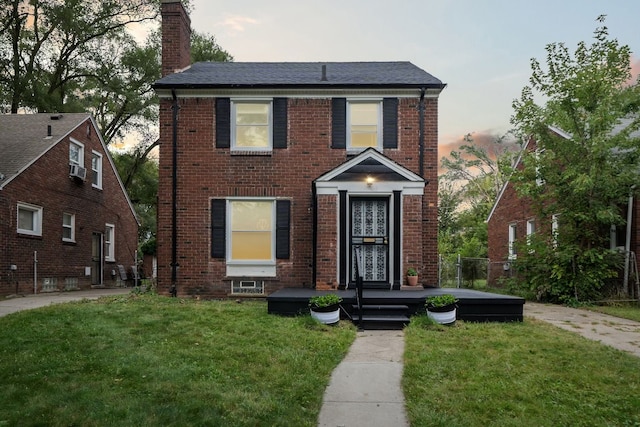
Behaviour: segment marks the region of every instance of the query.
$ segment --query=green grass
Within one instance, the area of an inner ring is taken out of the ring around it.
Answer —
[[[315,426],[325,390],[332,371],[344,356],[355,336],[355,329],[344,321],[337,327],[320,326],[308,316],[290,318],[268,315],[265,302],[198,301],[131,295],[54,306],[14,314],[0,319],[0,425],[155,426],[205,425],[210,426]]]
[[[403,385],[411,426],[640,426],[640,359],[544,323],[527,318],[523,323],[472,323],[458,322],[451,327],[431,325],[423,319],[415,319],[406,330],[405,363]]]
[[[586,306],[583,308],[593,311],[611,315],[623,318],[640,322],[640,305],[631,303],[622,303],[614,305],[596,305]]]

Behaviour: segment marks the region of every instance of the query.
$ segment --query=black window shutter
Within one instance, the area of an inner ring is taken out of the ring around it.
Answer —
[[[276,203],[276,259],[290,259],[290,208],[291,202],[288,200],[278,200]]]
[[[211,258],[225,258],[226,240],[226,232],[225,228],[226,224],[226,200],[222,199],[215,199],[211,201]]]
[[[287,148],[287,98],[273,98],[273,148]]]
[[[231,117],[230,98],[216,98],[216,148],[230,148],[231,122]]]
[[[398,122],[398,98],[383,98],[383,148],[397,148],[398,142],[397,132]]]
[[[341,149],[346,149],[346,98],[332,98],[332,148]]]

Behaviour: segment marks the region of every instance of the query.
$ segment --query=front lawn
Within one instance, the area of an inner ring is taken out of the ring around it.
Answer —
[[[87,426],[176,426],[197,425],[220,426],[315,426],[325,390],[332,371],[345,355],[355,336],[355,329],[345,321],[338,327],[319,326],[308,316],[286,318],[267,314],[266,304],[262,302],[201,301],[132,295],[54,306],[14,314],[0,319],[0,426],[68,425]]]
[[[640,426],[640,359],[542,322],[527,318],[524,323],[474,323],[458,322],[452,327],[429,325],[422,319],[415,319],[405,331],[406,346],[403,385],[411,426],[519,426]]]

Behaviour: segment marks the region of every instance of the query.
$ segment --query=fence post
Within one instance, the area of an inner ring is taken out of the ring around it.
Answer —
[[[457,270],[456,272],[457,278],[457,288],[461,288],[462,276],[461,256],[459,253],[457,256],[457,262],[456,266]]]

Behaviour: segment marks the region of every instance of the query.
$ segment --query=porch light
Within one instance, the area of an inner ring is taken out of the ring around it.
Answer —
[[[371,176],[367,176],[365,181],[368,187],[371,187],[375,181],[375,179]]]

